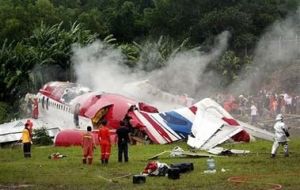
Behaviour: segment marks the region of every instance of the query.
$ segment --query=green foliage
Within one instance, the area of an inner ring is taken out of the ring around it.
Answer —
[[[1,46],[0,53],[1,68],[0,75],[1,80],[0,85],[5,90],[1,91],[0,95],[4,100],[13,101],[14,99],[22,97],[26,93],[36,91],[46,82],[52,80],[67,80],[74,79],[74,75],[71,70],[70,59],[72,52],[72,45],[77,43],[81,45],[85,45],[91,43],[96,39],[96,35],[91,33],[89,30],[85,30],[79,23],[74,22],[68,30],[62,27],[63,23],[61,23],[49,26],[43,23],[36,27],[32,34],[29,38],[25,38],[23,41],[15,43],[5,40]]]
[[[189,39],[186,39],[179,43],[174,40],[170,37],[166,36],[160,36],[157,41],[148,41],[141,45],[135,42],[134,44],[139,50],[139,63],[138,67],[146,71],[151,71],[155,69],[161,68],[167,64],[167,60],[178,52],[186,48]],[[150,52],[148,51],[151,50]]]
[[[33,131],[33,143],[37,145],[51,145],[53,143],[52,139],[49,135],[47,129],[45,127],[41,127],[43,128],[35,129]]]
[[[140,50],[136,44],[135,43],[133,44],[122,44],[117,47],[120,48],[123,54],[127,57],[127,61],[126,64],[130,67],[134,67],[138,61],[140,54]]]
[[[228,85],[230,82],[234,81],[237,77],[237,75],[241,68],[241,63],[240,58],[237,57],[233,51],[228,51],[226,52],[225,52],[221,59],[217,64],[217,70],[219,70],[221,72],[225,79],[223,82],[224,82],[224,85]]]
[[[142,24],[142,17],[140,13],[139,12],[138,8],[133,2],[129,1],[115,1],[115,6],[109,6],[106,10],[105,8],[104,13],[109,31],[109,33],[113,34],[119,41],[124,42],[130,42],[136,38],[136,36],[144,35],[146,31],[145,32],[144,27]]]
[[[86,11],[82,12],[78,17],[78,22],[82,23],[82,24],[85,28],[89,28],[91,31],[96,32],[98,33],[100,37],[102,37],[106,36],[109,32],[107,24],[105,21],[105,17],[103,13],[97,8],[93,8],[93,9]]]
[[[9,116],[8,110],[8,106],[9,108],[8,104],[4,103],[5,102],[0,102],[0,123],[4,123],[9,118],[8,114]]]

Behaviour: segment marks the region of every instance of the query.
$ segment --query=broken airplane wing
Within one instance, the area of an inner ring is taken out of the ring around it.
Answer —
[[[20,140],[21,136],[22,136],[22,132],[24,128],[26,122],[30,119],[33,124],[33,129],[37,129],[45,126],[48,132],[50,137],[54,137],[60,130],[59,128],[55,127],[47,127],[47,123],[44,123],[40,121],[34,120],[30,118],[27,119],[23,119],[10,122],[6,123],[0,125],[0,145],[1,143],[14,142]]]

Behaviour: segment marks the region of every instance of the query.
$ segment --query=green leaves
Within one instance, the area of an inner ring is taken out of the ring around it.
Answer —
[[[146,71],[150,71],[161,68],[167,64],[167,60],[178,52],[186,48],[187,43],[190,39],[186,39],[181,42],[177,42],[171,38],[167,36],[161,36],[156,40],[158,41],[147,41],[141,45],[136,43],[137,42],[134,43],[136,47],[139,51],[139,61],[137,66]]]
[[[37,145],[51,145],[53,142],[51,138],[48,133],[47,128],[43,127],[42,128],[36,129],[33,130],[33,143]]]
[[[4,123],[9,117],[8,111],[6,110],[10,110],[7,108],[9,108],[8,104],[3,102],[0,102],[0,123]]]
[[[222,74],[226,80],[225,85],[226,85],[236,79],[241,68],[241,65],[240,58],[236,57],[234,52],[232,51],[229,51],[225,52],[221,59],[218,63],[217,66],[217,70],[219,70]]]
[[[89,44],[96,39],[96,35],[87,30],[83,29],[79,23],[75,22],[71,25],[69,30],[63,28],[63,22],[50,26],[47,25],[42,22],[33,32],[31,36],[18,43],[9,43],[7,39],[0,45],[0,61],[1,67],[0,76],[1,80],[0,85],[1,89],[4,89],[1,98],[12,102],[14,99],[24,95],[27,91],[37,91],[45,82],[53,80],[70,80],[70,76],[73,76],[70,63],[72,45],[77,43],[83,45]]]

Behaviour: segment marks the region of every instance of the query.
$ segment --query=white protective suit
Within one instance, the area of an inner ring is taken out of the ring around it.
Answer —
[[[285,156],[288,156],[288,145],[287,141],[288,141],[287,135],[288,133],[288,129],[284,123],[282,117],[281,119],[277,117],[276,119],[277,121],[274,126],[275,133],[274,142],[272,148],[272,153],[271,151],[272,157],[275,157],[277,150],[280,144],[281,145],[284,147],[284,152]]]

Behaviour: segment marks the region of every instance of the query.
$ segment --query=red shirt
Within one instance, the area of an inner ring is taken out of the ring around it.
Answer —
[[[99,129],[98,136],[98,137],[100,144],[104,145],[105,144],[110,144],[110,135],[109,128],[107,126],[103,126]]]

